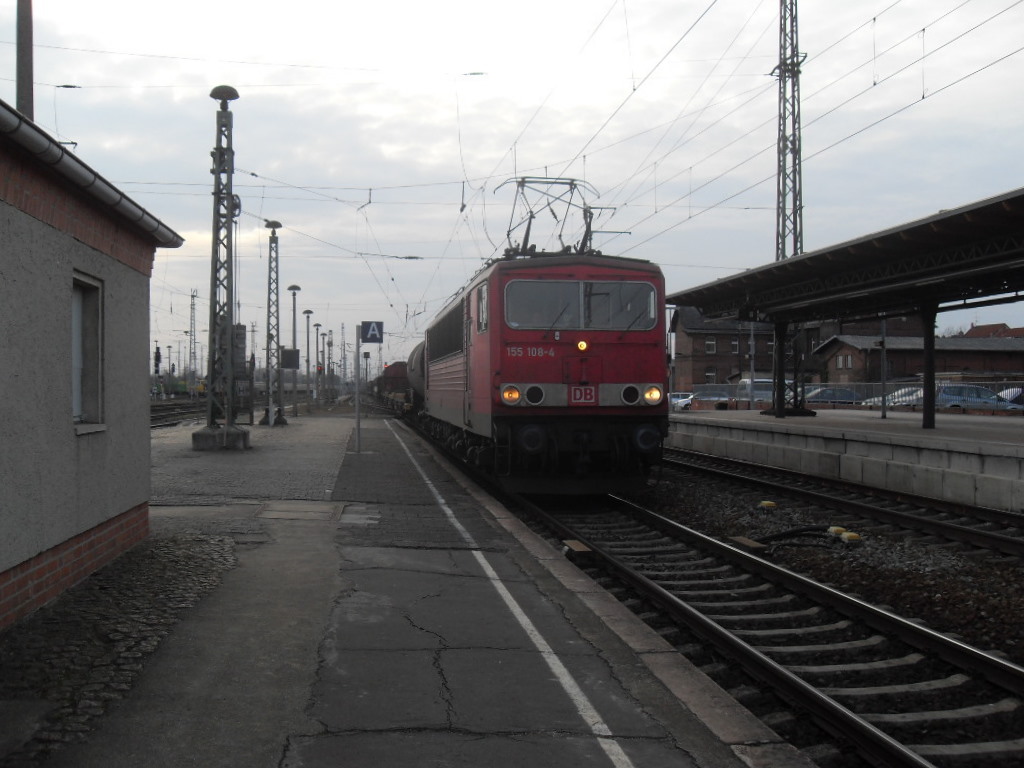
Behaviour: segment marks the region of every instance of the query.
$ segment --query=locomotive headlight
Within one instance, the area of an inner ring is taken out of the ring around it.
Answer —
[[[507,405],[517,405],[521,398],[521,393],[517,386],[511,385],[505,385],[501,391],[501,398],[503,403]]]
[[[662,388],[656,385],[650,385],[644,389],[644,401],[649,405],[656,405],[662,401],[664,394]]]
[[[577,349],[581,352],[585,352],[588,348],[588,342],[585,340],[579,340],[577,343]]]

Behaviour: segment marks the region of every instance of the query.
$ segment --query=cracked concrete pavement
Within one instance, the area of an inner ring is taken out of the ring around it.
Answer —
[[[508,534],[517,523],[481,514],[480,503],[420,446],[411,450],[474,543],[468,545],[411,470],[382,421],[364,421],[361,453],[352,452],[352,419],[316,415],[296,420],[286,428],[254,430],[252,451],[208,453],[200,461],[188,446],[190,428],[177,428],[154,439],[154,528],[171,537],[231,537],[238,565],[224,572],[219,585],[186,612],[148,658],[127,696],[110,704],[85,739],[50,753],[45,765],[60,768],[222,766],[301,768],[390,768],[400,766],[520,766],[611,765],[606,745],[613,740],[629,763],[647,768],[771,766],[748,755],[772,747],[772,734],[744,721],[725,697],[713,701],[711,714],[722,721],[710,730],[650,672],[653,667],[675,668],[671,650],[544,544]],[[611,737],[598,736],[556,680],[551,665],[496,596],[495,578],[507,589],[596,708]],[[680,689],[701,684],[672,672]],[[480,568],[484,556],[494,576]]]

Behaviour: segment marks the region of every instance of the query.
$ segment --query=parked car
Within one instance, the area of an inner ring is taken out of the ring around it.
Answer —
[[[1002,398],[1012,403],[1024,405],[1024,388],[1020,387],[1011,387],[1002,390],[997,394]]]
[[[688,392],[673,392],[669,394],[669,402],[672,410],[689,410],[691,403],[692,393]]]
[[[745,378],[740,380],[736,388],[735,397],[738,401],[751,400],[752,395],[754,401],[770,402],[773,400],[774,380],[767,378],[757,378],[753,380],[753,387],[749,378]]]
[[[1000,396],[990,389],[976,385],[962,384],[952,384],[936,386],[935,405],[936,409],[965,410],[1006,410],[1015,411],[1024,410],[1024,406]],[[924,392],[922,387],[902,388],[888,395],[886,401],[888,406],[922,406],[924,401]],[[868,405],[880,405],[880,398],[872,398],[862,402]]]
[[[849,388],[837,387],[819,387],[805,392],[804,398],[804,402],[808,404],[818,404],[822,403],[837,404],[853,404],[860,403],[862,398],[859,393]]]
[[[990,389],[975,385],[958,385],[944,385],[937,388],[936,395],[936,408],[996,410],[1024,410],[1024,406],[1012,402],[1000,396]]]
[[[920,387],[903,387],[890,393],[885,396],[885,402],[887,406],[906,405],[910,405],[921,402],[921,398],[923,398],[923,389]],[[876,396],[862,401],[862,405],[879,406],[882,404],[882,396]]]
[[[702,407],[698,403],[706,402],[715,404],[703,407],[712,407],[716,409],[724,409],[728,408],[728,403],[733,397],[733,392],[731,387],[725,386],[706,386],[698,389],[694,393],[691,399],[691,408],[696,407]]]

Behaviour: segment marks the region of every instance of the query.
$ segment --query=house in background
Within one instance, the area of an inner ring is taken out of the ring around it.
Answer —
[[[1024,328],[1011,328],[1002,322],[998,324],[973,325],[961,335],[966,338],[1024,338]]]
[[[935,370],[946,374],[955,373],[958,378],[977,380],[1019,380],[1024,378],[1024,337],[989,337],[975,338],[957,336],[935,338]],[[881,336],[838,335],[829,339],[812,351],[823,372],[822,381],[833,383],[877,382],[882,380],[881,361]],[[924,341],[922,337],[887,337],[885,341],[885,352],[888,380],[911,378],[920,375],[924,369]]]
[[[750,376],[753,367],[755,378],[772,378],[775,343],[773,324],[706,319],[696,307],[678,306],[673,316],[672,325],[675,341],[670,387],[671,391],[691,391],[694,385],[732,383]],[[805,379],[815,381],[837,381],[823,361],[812,353],[820,344],[820,340],[844,334],[864,335],[875,334],[874,338],[879,338],[880,324],[878,320],[845,322],[825,322],[806,325],[796,331],[791,342],[801,356],[801,373]],[[887,337],[920,337],[923,331],[918,317],[888,319]]]
[[[0,410],[4,440],[0,441],[0,629],[14,623],[148,536],[150,484],[149,391],[149,285],[156,247],[179,248],[181,237],[127,197],[9,105],[0,101]]]
[[[753,363],[758,377],[771,375],[774,344],[773,325],[762,323],[741,323],[725,320],[709,320],[695,307],[678,306],[673,316],[672,326],[675,338],[675,348],[671,363],[670,391],[692,391],[694,385],[726,383],[750,374],[751,366],[751,339],[753,338]]]

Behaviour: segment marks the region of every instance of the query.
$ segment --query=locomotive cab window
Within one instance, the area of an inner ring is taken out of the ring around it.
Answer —
[[[583,286],[584,310],[584,327],[589,329],[610,330],[649,330],[655,327],[657,321],[656,306],[656,293],[653,285],[648,283],[626,282],[585,282]]]
[[[486,332],[488,327],[488,315],[489,311],[488,302],[488,287],[487,283],[483,283],[477,289],[476,294],[477,298],[476,307],[477,311],[476,322],[476,328],[478,333]]]
[[[657,294],[653,284],[641,282],[618,282],[514,280],[507,284],[505,294],[505,320],[511,328],[554,330],[571,330],[590,329],[599,330],[651,330],[657,323]]]
[[[529,329],[575,329],[579,327],[579,283],[575,281],[514,280],[506,286],[505,306],[506,322],[510,327]]]

